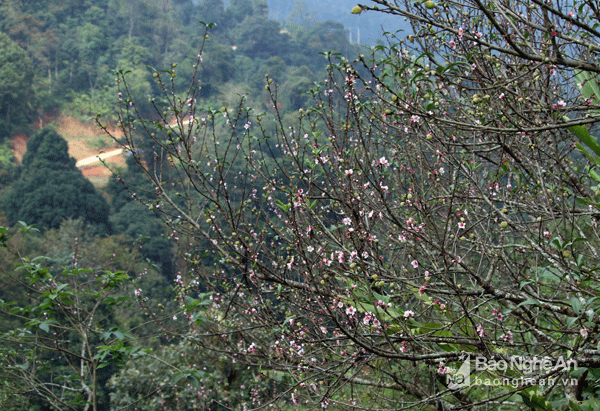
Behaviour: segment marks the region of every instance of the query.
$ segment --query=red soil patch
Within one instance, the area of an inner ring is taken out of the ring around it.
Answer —
[[[27,149],[27,135],[23,134],[18,134],[11,139],[12,144],[13,152],[18,162],[21,163],[23,156]]]
[[[67,116],[61,116],[56,119],[56,131],[67,140],[69,147],[69,154],[78,161],[86,158],[93,157],[103,152],[107,152],[120,147],[109,136],[94,123],[90,122],[83,122],[73,117]],[[105,185],[112,174],[110,170],[98,162],[97,165],[86,166],[81,168],[83,175],[89,179],[97,186]],[[23,133],[15,136],[11,139],[15,156],[18,162],[21,162],[23,156],[26,151],[27,136]],[[113,168],[120,167],[124,167],[126,163],[124,155],[120,155],[109,158],[106,162]],[[114,137],[122,137],[120,130],[113,128],[108,128]]]

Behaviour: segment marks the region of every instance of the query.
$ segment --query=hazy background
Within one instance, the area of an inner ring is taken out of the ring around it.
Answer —
[[[402,29],[406,31],[410,30],[410,26],[396,16],[391,16],[381,13],[368,12],[357,15],[351,14],[351,9],[359,3],[366,4],[372,4],[367,0],[267,0],[269,8],[269,17],[284,23],[290,18],[292,13],[295,20],[304,18],[306,22],[313,18],[318,21],[331,20],[341,22],[352,34],[352,42],[357,43],[358,32],[360,32],[360,43],[364,45],[375,45],[377,39],[381,39],[384,30],[392,32]]]

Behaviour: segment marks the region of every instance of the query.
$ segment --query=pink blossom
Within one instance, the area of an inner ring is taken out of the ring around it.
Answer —
[[[414,317],[414,312],[410,310],[406,310],[404,313],[404,316],[405,318]]]
[[[417,268],[419,265],[418,261],[417,260],[413,260],[411,263],[411,264],[413,268]]]
[[[505,341],[507,341],[511,344],[515,343],[514,342],[513,336],[511,331],[507,331],[507,333],[505,334],[503,334],[499,337]]]

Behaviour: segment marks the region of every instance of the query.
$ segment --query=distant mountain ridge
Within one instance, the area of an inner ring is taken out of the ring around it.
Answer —
[[[355,15],[351,14],[351,9],[360,2],[367,5],[371,2],[363,0],[266,0],[269,7],[269,17],[284,23],[299,2],[303,2],[308,10],[312,11],[316,11],[316,18],[321,21],[328,20],[333,20],[342,23],[350,31],[352,36],[351,41],[355,44],[360,36],[360,44],[367,45],[375,45],[377,40],[383,38],[383,31],[394,32],[401,29],[409,31],[410,27],[407,23],[397,17],[386,15],[382,13],[363,13],[359,15]]]

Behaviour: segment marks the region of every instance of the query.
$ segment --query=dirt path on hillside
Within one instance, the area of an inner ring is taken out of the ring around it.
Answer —
[[[77,166],[88,179],[97,186],[105,185],[112,174],[110,170],[100,163],[100,159],[104,159],[111,168],[124,167],[126,163],[123,148],[118,145],[93,123],[81,121],[69,116],[61,116],[55,122],[56,131],[68,141],[69,155],[77,160]],[[26,151],[27,137],[24,133],[11,137],[13,149],[16,159],[20,163]],[[119,129],[111,131],[116,137],[120,137]]]
[[[76,166],[80,168],[88,166],[93,165],[114,156],[122,154],[125,150],[123,147],[118,149],[112,150],[108,152],[101,153],[95,156],[90,157],[77,161]]]

